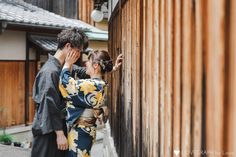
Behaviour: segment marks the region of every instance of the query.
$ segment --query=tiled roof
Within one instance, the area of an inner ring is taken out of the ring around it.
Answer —
[[[56,37],[48,37],[36,35],[30,35],[29,38],[29,40],[33,42],[36,45],[42,48],[43,50],[48,51],[56,51],[57,47],[57,42]]]
[[[28,38],[32,43],[36,45],[42,49],[47,52],[54,52],[58,49],[57,48],[58,43],[56,37],[51,36],[47,36],[37,35],[32,34],[28,36],[30,38]],[[82,53],[86,54],[87,56],[89,52],[93,50],[94,49],[88,48],[87,49],[82,51]]]
[[[61,29],[73,27],[79,27],[85,29],[90,39],[99,40],[108,40],[108,35],[107,31],[103,31],[82,21],[73,19],[66,18],[48,11],[43,9],[27,3],[22,0],[0,0],[0,22],[3,21],[20,24],[24,25],[25,24],[41,27],[48,27]]]

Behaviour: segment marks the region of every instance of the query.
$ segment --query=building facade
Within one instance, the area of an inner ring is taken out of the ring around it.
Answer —
[[[79,20],[69,19],[55,14],[30,4],[26,3],[22,0],[10,1],[12,0],[2,0],[0,3],[0,67],[1,65],[0,74],[0,84],[1,88],[0,93],[0,114],[1,118],[0,123],[0,127],[7,127],[25,124],[31,124],[34,114],[34,103],[32,99],[32,88],[35,76],[42,65],[47,61],[48,53],[54,53],[57,47],[56,36],[63,29],[73,27],[79,27],[84,30],[89,38],[90,48],[95,49],[107,49],[108,33],[84,22]]]

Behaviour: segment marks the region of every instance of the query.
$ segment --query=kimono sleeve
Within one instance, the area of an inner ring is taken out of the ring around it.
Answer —
[[[72,75],[70,76],[74,76],[72,77],[82,79],[86,79],[90,78],[90,76],[86,74],[86,68],[85,67],[81,67],[76,65],[73,65],[72,70]]]
[[[43,134],[48,133],[52,131],[58,130],[62,130],[63,126],[62,113],[60,109],[61,101],[60,94],[58,89],[58,85],[59,79],[58,74],[51,72],[41,72],[37,78],[34,87],[33,97],[35,101],[38,105],[38,109],[37,113],[40,118],[40,130],[41,128]]]
[[[53,73],[50,75],[52,76],[47,79],[51,81],[52,81],[51,87],[50,85],[48,85],[48,89],[46,93],[46,98],[49,110],[49,112],[51,115],[51,120],[53,128],[53,130],[62,130],[63,128],[63,123],[64,123],[62,119],[64,119],[64,114],[62,112],[62,108],[66,107],[62,105],[64,105],[65,104],[61,101],[62,99],[58,88],[59,80],[59,75],[57,73]],[[50,79],[51,77],[51,80]]]
[[[97,104],[101,101],[103,94],[99,91],[98,90],[94,82],[90,82],[92,81],[82,79],[77,81],[72,78],[69,69],[65,68],[67,69],[63,69],[60,76],[60,90],[63,96],[63,97],[72,102],[74,106],[85,108],[97,108]]]

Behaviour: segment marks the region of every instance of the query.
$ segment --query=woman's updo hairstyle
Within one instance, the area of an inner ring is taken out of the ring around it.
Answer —
[[[101,68],[101,71],[104,75],[104,73],[109,72],[113,70],[113,65],[112,60],[109,55],[107,51],[103,50],[97,50],[90,52],[90,53],[88,57],[88,59],[92,59],[93,64],[94,63],[98,63],[99,64]]]

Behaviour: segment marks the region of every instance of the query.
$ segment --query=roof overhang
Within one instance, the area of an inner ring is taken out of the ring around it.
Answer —
[[[46,52],[55,52],[57,48],[57,42],[56,37],[45,36],[37,35],[30,35],[29,34],[28,39],[32,44]]]
[[[44,51],[45,52],[50,52],[54,53],[57,49],[57,45],[58,45],[57,41],[56,36],[51,36],[32,34],[30,34],[27,36],[28,40],[32,43],[31,44],[40,49]],[[90,48],[88,48],[81,53],[83,53],[87,55],[88,55],[89,52],[93,50]]]
[[[2,21],[0,19],[0,28],[1,28],[0,32],[4,32],[3,31],[8,29],[9,30],[13,30],[24,31],[34,33],[44,33],[57,34],[63,30],[63,29],[67,29],[64,27],[58,27],[48,26],[40,25],[30,24],[14,22]],[[102,31],[104,32],[93,32],[88,29],[82,28],[80,28],[84,30],[86,35],[88,36],[89,40],[100,41],[108,41],[108,32]],[[69,28],[73,28],[71,27],[66,27]]]

